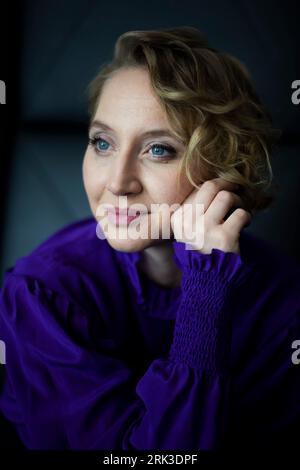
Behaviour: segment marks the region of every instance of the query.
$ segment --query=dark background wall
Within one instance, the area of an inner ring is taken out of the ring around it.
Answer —
[[[81,179],[81,164],[87,141],[87,114],[85,88],[102,64],[110,59],[115,41],[120,34],[128,30],[149,29],[187,25],[198,27],[205,33],[213,46],[237,56],[249,68],[261,98],[271,113],[275,126],[283,130],[282,140],[273,160],[274,177],[280,189],[275,205],[254,220],[248,230],[275,244],[280,249],[300,261],[298,245],[300,206],[300,105],[294,105],[291,100],[291,83],[300,78],[299,1],[247,0],[187,0],[183,1],[155,0],[147,3],[139,1],[51,0],[26,0],[15,4],[10,12],[5,12],[5,3],[1,8],[1,79],[6,81],[7,103],[0,106],[1,116],[0,142],[1,168],[1,258],[0,275],[20,257],[28,253],[39,243],[65,224],[90,215]],[[13,431],[3,420],[0,424],[0,447],[4,448],[17,446]]]

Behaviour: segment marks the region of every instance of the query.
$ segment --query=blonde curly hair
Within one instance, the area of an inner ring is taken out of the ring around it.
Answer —
[[[138,31],[129,31],[119,36],[115,45],[113,61],[103,64],[97,75],[88,86],[89,102],[89,112],[93,120],[99,102],[104,82],[121,69],[131,67],[146,67],[149,73],[152,87],[165,111],[171,126],[176,136],[184,142],[185,148],[178,177],[184,172],[192,185],[197,188],[206,180],[218,177],[241,185],[238,193],[242,198],[245,209],[252,214],[271,205],[275,198],[272,167],[270,161],[270,156],[280,132],[272,127],[271,117],[260,101],[246,67],[237,59],[230,55],[210,47],[202,33],[194,27],[183,26],[169,29]]]

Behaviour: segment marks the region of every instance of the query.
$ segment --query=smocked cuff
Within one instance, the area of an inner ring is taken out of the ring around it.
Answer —
[[[191,250],[185,250],[185,244],[176,242],[174,246],[174,260],[182,270],[183,274],[181,287],[182,291],[182,300],[177,314],[173,340],[170,351],[170,359],[179,362],[183,362],[191,367],[216,373],[224,372],[228,369],[231,334],[231,314],[227,299],[230,292],[236,287],[243,283],[253,271],[254,263],[245,263],[239,254],[222,251],[214,248],[210,254],[204,254]]]
[[[226,283],[238,286],[242,284],[254,271],[256,266],[255,262],[246,261],[242,259],[241,254],[230,252],[224,252],[219,249],[213,248],[211,254],[204,254],[198,251],[185,249],[185,243],[177,242],[173,242],[173,247],[174,251],[173,258],[177,266],[183,271],[183,275],[187,275],[192,272],[213,272],[223,279]]]

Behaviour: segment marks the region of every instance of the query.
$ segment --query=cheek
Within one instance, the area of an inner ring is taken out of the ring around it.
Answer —
[[[149,187],[151,188],[152,198],[155,202],[159,204],[164,203],[171,205],[175,203],[180,203],[184,201],[193,190],[194,188],[190,183],[186,176],[181,176],[181,178],[177,180],[177,168],[172,168],[167,172],[161,173],[156,179],[149,182]]]
[[[82,168],[82,173],[84,186],[89,200],[94,203],[97,202],[103,190],[105,183],[103,180],[103,172],[96,169],[94,163],[93,165],[92,157],[87,153],[84,158]]]

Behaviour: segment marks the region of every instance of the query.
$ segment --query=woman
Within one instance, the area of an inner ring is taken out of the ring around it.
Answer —
[[[272,174],[269,157],[275,132],[254,90],[245,67],[234,58],[209,47],[199,30],[184,27],[154,31],[134,31],[123,34],[117,41],[113,61],[102,68],[90,86],[91,119],[88,144],[83,163],[83,178],[93,217],[65,227],[43,243],[6,273],[1,300],[1,337],[6,343],[6,379],[1,396],[0,407],[6,417],[14,423],[26,447],[36,449],[205,449],[253,447],[291,443],[300,417],[299,372],[291,359],[293,341],[299,338],[300,286],[299,267],[261,240],[243,231],[255,214],[270,205]]]

